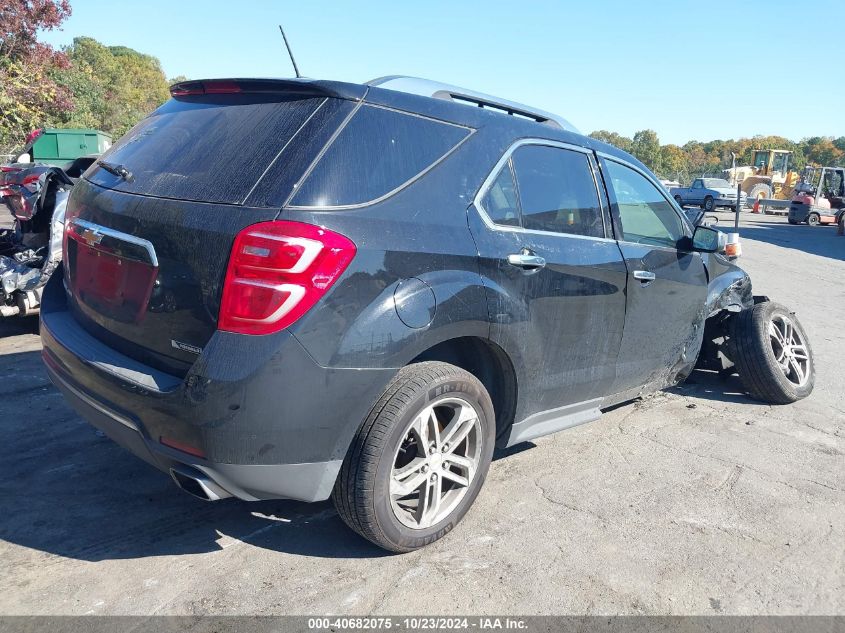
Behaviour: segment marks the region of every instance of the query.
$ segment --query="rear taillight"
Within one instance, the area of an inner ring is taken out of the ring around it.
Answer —
[[[315,225],[285,221],[271,221],[250,225],[237,235],[231,253],[225,280],[218,324],[219,329],[236,333],[262,335],[279,331],[291,325],[317,303],[349,265],[356,253],[356,246],[346,237]]]
[[[22,170],[22,168],[15,167],[9,166],[0,166],[0,172],[5,173],[18,172]]]

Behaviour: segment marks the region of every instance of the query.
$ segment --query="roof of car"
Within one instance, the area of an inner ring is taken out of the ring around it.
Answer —
[[[563,117],[529,106],[472,90],[430,80],[394,75],[372,80],[363,84],[305,78],[225,78],[192,80],[171,86],[171,91],[178,86],[225,82],[235,82],[249,86],[249,90],[261,92],[292,92],[307,96],[322,96],[370,102],[388,107],[393,107],[478,128],[494,124],[507,130],[506,134],[514,138],[543,138],[586,147],[623,160],[649,172],[650,170],[633,156],[616,147],[582,134]]]

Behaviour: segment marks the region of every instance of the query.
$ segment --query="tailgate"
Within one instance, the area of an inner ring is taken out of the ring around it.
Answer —
[[[92,166],[72,191],[67,208],[64,262],[65,286],[74,317],[90,334],[130,357],[167,372],[183,376],[214,333],[216,326],[229,254],[236,235],[246,226],[276,218],[286,196],[360,96],[352,89],[350,95],[336,93],[343,85],[308,81],[226,80],[182,83],[172,89],[173,98],[135,126]]]
[[[277,210],[154,198],[104,189],[83,180],[74,189],[69,205],[69,218],[65,246],[65,284],[71,308],[80,324],[92,334],[127,355],[157,368],[180,375],[186,372],[215,330],[224,277],[234,236],[246,225],[275,218]]]

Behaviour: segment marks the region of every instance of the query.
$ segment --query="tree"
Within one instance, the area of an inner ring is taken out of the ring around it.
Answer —
[[[668,179],[676,179],[680,181],[686,181],[689,177],[687,156],[683,149],[676,145],[670,144],[661,147],[661,162],[662,170],[661,174]]]
[[[68,0],[0,0],[0,84],[4,88],[0,94],[0,153],[6,153],[21,148],[27,133],[37,126],[47,124],[73,108],[70,91],[64,86],[58,85],[51,76],[52,70],[68,66],[66,55],[37,40],[38,31],[54,30],[72,13]]]
[[[141,119],[169,98],[168,83],[157,58],[143,54],[123,46],[107,47],[90,37],[77,37],[65,51],[70,61],[70,66],[55,73],[57,82],[71,90],[76,97],[75,110],[66,114],[63,124],[70,127],[93,127],[108,132],[116,139]]]
[[[805,141],[806,144],[805,151],[808,161],[822,166],[831,166],[835,165],[843,158],[844,152],[836,146],[832,137],[813,137]]]
[[[627,152],[631,151],[632,140],[630,138],[622,136],[614,132],[610,132],[605,130],[599,130],[591,133],[589,136],[597,140],[607,143]]]
[[[655,131],[649,129],[638,131],[633,138],[631,150],[632,154],[653,171],[657,172],[661,170],[661,155],[659,139]]]

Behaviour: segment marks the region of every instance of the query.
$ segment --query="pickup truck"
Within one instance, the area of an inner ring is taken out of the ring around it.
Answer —
[[[682,208],[685,205],[698,205],[709,213],[719,207],[728,207],[737,212],[737,200],[736,187],[732,186],[727,180],[716,178],[699,178],[694,180],[691,187],[676,187],[670,188],[670,193]],[[743,192],[739,202],[741,206],[745,206],[747,195]]]

